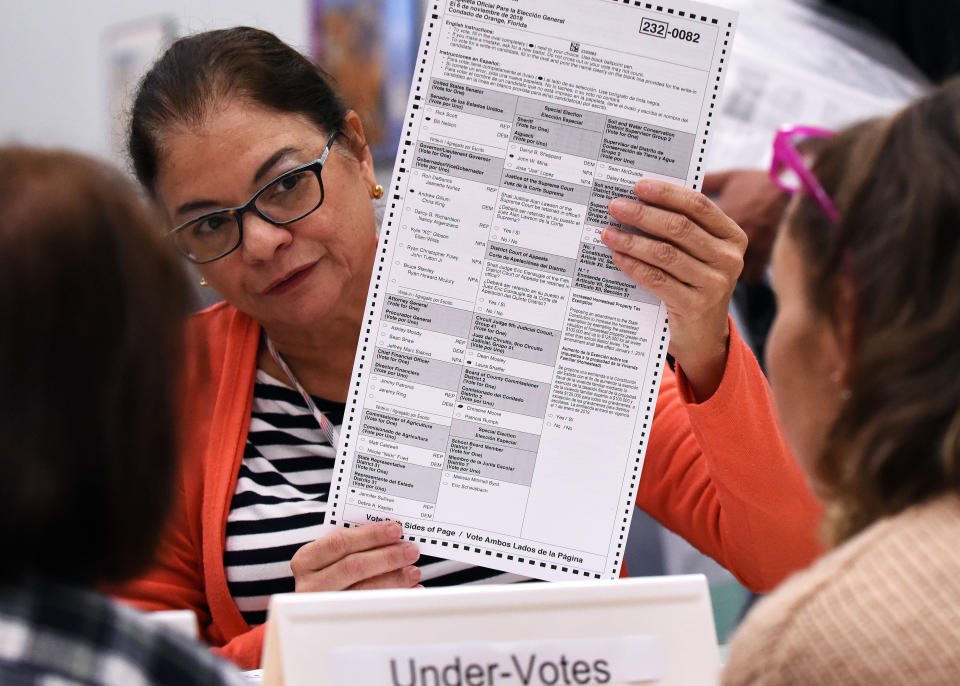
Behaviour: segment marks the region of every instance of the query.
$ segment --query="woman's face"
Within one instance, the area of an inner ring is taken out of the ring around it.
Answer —
[[[838,414],[841,402],[840,395],[845,369],[842,347],[829,318],[815,311],[807,295],[806,266],[801,249],[787,226],[782,226],[775,244],[772,259],[773,285],[777,300],[777,313],[766,344],[766,358],[769,377],[783,429],[794,454],[808,473],[822,450],[826,436]]]
[[[367,291],[376,242],[371,193],[376,183],[369,149],[355,155],[343,135],[339,135],[321,171],[324,194],[322,206],[304,218],[284,226],[274,226],[250,211],[243,215],[243,242],[235,251],[216,261],[198,267],[203,275],[223,298],[270,329],[307,329],[335,314],[347,303],[361,302]],[[199,127],[175,127],[161,135],[157,195],[168,214],[172,227],[208,211],[242,205],[261,187],[284,172],[320,157],[329,136],[302,115],[279,112],[234,98],[207,116]],[[363,141],[360,120],[351,111],[347,121]]]

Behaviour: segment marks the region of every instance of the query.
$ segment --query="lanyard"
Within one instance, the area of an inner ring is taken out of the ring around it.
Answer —
[[[339,431],[319,409],[308,392],[304,389],[275,348],[268,335],[264,332],[264,337],[269,352],[274,360],[299,392],[307,406],[311,411],[328,441],[334,449],[338,449],[339,443]]]

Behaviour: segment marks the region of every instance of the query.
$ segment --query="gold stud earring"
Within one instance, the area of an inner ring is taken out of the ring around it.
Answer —
[[[209,285],[209,284],[205,277],[201,277],[200,282],[200,286],[205,287]]]
[[[373,199],[378,199],[382,198],[384,192],[383,185],[377,184],[373,190],[372,195]]]

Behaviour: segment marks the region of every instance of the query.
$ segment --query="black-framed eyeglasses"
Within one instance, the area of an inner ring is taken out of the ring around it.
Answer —
[[[179,252],[194,263],[201,264],[212,262],[226,256],[241,245],[243,237],[242,217],[247,211],[252,211],[265,221],[278,226],[289,224],[305,217],[317,209],[323,202],[324,194],[321,172],[336,136],[335,130],[327,141],[320,157],[310,162],[285,172],[261,188],[242,206],[212,211],[193,218],[168,231]]]

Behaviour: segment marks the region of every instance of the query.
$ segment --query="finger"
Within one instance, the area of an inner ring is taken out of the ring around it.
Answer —
[[[609,213],[622,224],[639,229],[658,238],[666,240],[700,261],[709,262],[721,241],[683,215],[639,202],[623,199],[611,201]]]
[[[303,573],[324,568],[351,554],[384,546],[399,541],[402,535],[402,528],[397,522],[385,521],[356,527],[337,529],[324,536],[301,547],[294,556],[291,565],[295,574],[299,571]]]
[[[611,216],[623,224],[631,226],[669,242],[696,259],[709,264],[717,262],[725,252],[724,241],[711,234],[686,216],[682,214],[639,202],[623,199],[612,200],[608,211]]]
[[[704,271],[713,269],[702,261],[693,257],[673,244],[645,236],[619,230],[613,227],[606,227],[601,235],[602,241],[615,252],[623,253],[641,262],[657,267],[682,283],[700,287],[704,281]]]
[[[634,187],[634,192],[642,202],[679,213],[687,217],[710,233],[722,239],[732,239],[743,233],[740,228],[709,199],[702,193],[670,183],[648,179],[644,179],[637,182]]]
[[[617,267],[638,284],[650,291],[664,303],[669,311],[677,311],[686,312],[690,310],[694,300],[694,289],[690,286],[682,283],[658,267],[643,262],[621,252],[614,252],[612,258]]]
[[[728,303],[733,284],[728,276],[718,270],[707,268],[702,274],[702,285],[695,286],[684,283],[671,276],[668,272],[623,253],[613,252],[613,260],[617,267],[637,283],[658,297],[663,302],[670,314],[671,328],[671,335],[678,333],[673,328],[681,321],[700,321],[717,313],[720,320],[726,321]]]
[[[361,581],[349,587],[349,590],[366,590],[396,588],[411,588],[420,586],[421,574],[421,570],[414,566],[407,566],[407,567]]]
[[[704,176],[701,192],[708,195],[712,195],[722,192],[724,188],[738,170],[727,170],[725,171],[709,173]]]
[[[296,576],[296,591],[342,590],[364,581],[404,568],[414,563],[419,557],[419,552],[414,544],[407,542],[399,542],[387,546],[350,554],[323,569]]]

